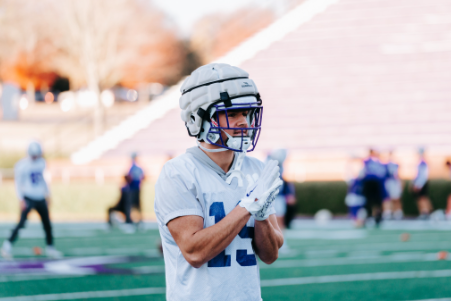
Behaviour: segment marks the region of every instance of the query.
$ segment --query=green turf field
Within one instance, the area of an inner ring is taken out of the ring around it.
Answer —
[[[438,251],[451,251],[451,224],[410,221],[386,223],[383,229],[356,230],[351,228],[349,221],[336,221],[320,226],[309,220],[297,220],[295,229],[285,232],[290,249],[270,266],[260,263],[261,270],[262,298],[266,300],[451,300],[451,256],[443,260],[438,260]],[[23,230],[14,250],[15,261],[0,261],[0,301],[59,300],[165,300],[164,264],[157,249],[159,235],[155,224],[148,223],[143,231],[132,234],[125,234],[118,230],[106,231],[104,224],[54,224],[56,247],[66,254],[64,260],[51,261],[33,254],[33,246],[44,247],[43,235],[40,224],[30,224]],[[8,235],[11,224],[0,224],[0,233],[3,238]],[[410,233],[410,239],[404,242],[400,240],[401,233]]]

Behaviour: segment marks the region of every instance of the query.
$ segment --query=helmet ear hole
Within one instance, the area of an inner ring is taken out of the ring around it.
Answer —
[[[191,121],[194,122],[195,122],[195,116],[193,115],[191,115]]]

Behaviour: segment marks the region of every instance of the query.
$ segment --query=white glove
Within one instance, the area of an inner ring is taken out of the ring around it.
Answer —
[[[266,214],[267,210],[275,198],[275,191],[281,186],[282,182],[279,177],[279,168],[276,160],[270,160],[265,166],[259,178],[255,183],[250,176],[246,176],[249,183],[246,195],[239,204],[240,206],[245,208],[258,220],[263,220],[267,218]]]
[[[279,178],[277,178],[274,182],[272,186],[267,190],[262,198],[265,198],[266,200],[265,204],[262,207],[254,216],[255,219],[259,221],[265,220],[270,216],[268,208],[269,209],[271,205],[274,201],[279,192],[279,188],[283,185],[283,181]]]

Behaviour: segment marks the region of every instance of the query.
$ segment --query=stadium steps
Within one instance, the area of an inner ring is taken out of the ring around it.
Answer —
[[[451,0],[341,0],[331,1],[325,10],[316,14],[312,19],[289,31],[281,33],[281,37],[270,36],[271,30],[263,31],[254,38],[272,40],[268,45],[261,46],[246,42],[236,48],[243,52],[243,59],[230,55],[224,62],[235,63],[250,73],[251,78],[257,83],[265,106],[263,126],[256,157],[264,158],[266,152],[276,147],[287,147],[290,151],[289,172],[294,179],[298,170],[303,170],[302,175],[305,179],[342,179],[344,166],[351,154],[363,156],[369,146],[376,146],[386,150],[395,148],[398,161],[405,167],[400,171],[404,177],[412,177],[415,170],[416,159],[415,152],[419,146],[427,147],[431,162],[433,176],[442,176],[446,174],[443,164],[444,158],[451,153],[451,44]],[[179,115],[179,108],[174,108],[160,118],[104,154],[103,158],[123,157],[132,151],[138,151],[144,156],[167,154],[174,155],[181,153],[188,147],[196,144],[188,136]],[[255,47],[259,50],[249,56],[246,47]],[[321,162],[326,162],[327,170]],[[282,19],[275,23],[287,21]]]

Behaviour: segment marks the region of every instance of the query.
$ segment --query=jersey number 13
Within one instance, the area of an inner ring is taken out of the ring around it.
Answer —
[[[255,254],[247,254],[247,249],[237,249],[236,252],[236,260],[240,266],[251,266],[256,265],[256,259]],[[231,266],[231,255],[226,255],[224,250],[208,262],[208,267],[226,267]],[[215,220],[216,224],[226,216],[224,208],[224,204],[221,202],[214,202],[210,207],[209,212],[209,216],[214,216]],[[254,227],[248,227],[246,224],[239,233],[240,238],[245,239],[253,239],[254,235]]]

